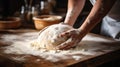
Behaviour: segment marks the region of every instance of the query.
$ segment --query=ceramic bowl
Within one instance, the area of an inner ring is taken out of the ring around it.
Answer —
[[[4,29],[17,28],[21,26],[21,21],[19,17],[8,17],[8,18],[0,20],[0,29]]]
[[[62,19],[62,16],[52,15],[43,15],[39,16],[33,17],[35,28],[38,30],[40,30],[46,27],[47,26],[54,24],[60,23]]]

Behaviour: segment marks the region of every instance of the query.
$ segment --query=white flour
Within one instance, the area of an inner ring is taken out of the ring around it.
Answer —
[[[100,46],[100,44],[94,43],[93,45],[94,40],[97,40],[94,42],[101,41],[110,41],[102,38],[94,37],[90,38],[92,37],[89,35],[86,36],[81,43],[82,44],[81,46],[79,45],[75,48],[68,50],[46,50],[44,49],[36,50],[31,47],[31,42],[35,39],[37,38],[38,34],[38,32],[32,32],[30,33],[24,33],[19,35],[21,36],[14,35],[10,34],[12,35],[5,35],[1,36],[1,40],[5,42],[11,42],[10,46],[5,47],[5,51],[3,52],[10,54],[28,54],[36,56],[43,58],[52,62],[55,62],[66,59],[72,59],[70,58],[77,60],[81,60],[79,59],[83,58],[83,55],[93,55],[97,54],[96,50],[97,50],[101,47],[102,49],[102,47],[105,48],[105,46]],[[100,47],[98,47],[99,45]],[[18,58],[17,60],[19,60]],[[23,58],[22,59],[23,61]]]

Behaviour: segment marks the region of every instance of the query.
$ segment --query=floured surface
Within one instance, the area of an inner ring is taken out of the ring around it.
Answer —
[[[0,47],[5,50],[4,51],[3,53],[7,54],[22,55],[30,55],[37,56],[39,58],[43,58],[43,59],[48,61],[51,62],[56,62],[64,60],[72,59],[76,61],[80,61],[82,58],[82,61],[85,57],[85,59],[90,56],[90,57],[95,56],[109,52],[113,50],[118,49],[120,48],[120,46],[117,48],[112,46],[108,46],[104,44],[110,43],[115,41],[107,39],[101,37],[97,37],[93,35],[89,34],[86,36],[76,48],[73,48],[69,50],[56,50],[58,51],[50,50],[51,51],[40,49],[42,50],[37,50],[33,49],[30,45],[32,41],[36,39],[38,35],[38,32],[26,32],[28,33],[12,34],[14,33],[10,34],[1,34],[0,39],[0,43],[8,45],[9,46]],[[25,61],[26,60],[26,56],[19,57],[21,56],[15,57],[13,55],[12,59],[20,61],[21,59],[21,61]],[[40,59],[36,59],[36,61],[43,61]]]

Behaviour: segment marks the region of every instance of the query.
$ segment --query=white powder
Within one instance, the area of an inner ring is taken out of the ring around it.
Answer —
[[[77,56],[72,56],[75,60],[78,60],[83,57]]]
[[[21,56],[23,57],[12,57],[12,59],[19,61],[25,61],[25,56]]]
[[[42,60],[38,59],[36,61],[38,62]]]
[[[83,55],[93,55],[97,54],[96,50],[99,50],[101,48],[105,48],[105,46],[101,46],[100,44],[94,42],[105,41],[109,42],[110,41],[102,38],[97,37],[93,37],[89,35],[86,36],[81,43],[82,44],[80,44],[75,48],[73,48],[69,50],[50,50],[42,49],[36,50],[32,48],[34,47],[31,47],[31,42],[37,38],[38,34],[38,32],[33,32],[29,33],[31,32],[27,33],[20,34],[20,36],[14,35],[5,35],[1,36],[1,40],[0,41],[4,41],[4,43],[7,42],[11,42],[10,45],[10,46],[3,47],[5,48],[4,52],[8,54],[19,54],[17,55],[23,54],[27,54],[37,56],[43,58],[52,62],[56,62],[62,60],[69,59],[73,58],[71,59],[79,60],[85,56]],[[13,59],[21,60],[19,59],[18,59],[16,57]],[[21,59],[22,61],[23,59],[23,58]]]

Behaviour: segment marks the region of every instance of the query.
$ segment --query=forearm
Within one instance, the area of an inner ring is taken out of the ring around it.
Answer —
[[[85,2],[85,0],[68,0],[68,7],[66,17],[64,23],[68,24],[72,26],[73,26],[73,25],[75,22],[78,16],[82,10],[84,6]]]
[[[100,22],[105,15],[109,12],[115,2],[115,0],[97,0],[90,13],[82,25],[79,29],[81,33],[80,37],[81,36],[84,37],[89,31],[93,29],[96,24]]]

